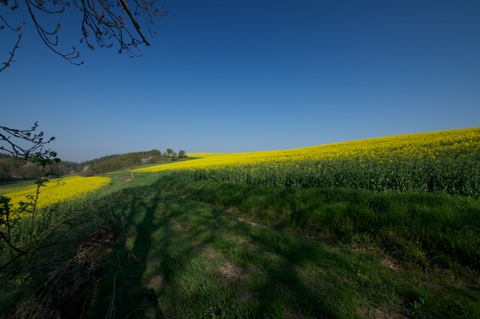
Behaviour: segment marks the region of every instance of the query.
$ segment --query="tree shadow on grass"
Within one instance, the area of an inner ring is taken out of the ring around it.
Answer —
[[[182,199],[177,194],[176,199],[164,204],[164,209],[170,213],[163,215],[162,227],[165,232],[163,240],[154,248],[161,257],[157,268],[161,281],[156,290],[158,295],[170,305],[169,317],[191,318],[200,317],[223,318],[312,318],[341,318],[335,308],[327,303],[300,278],[297,265],[321,258],[332,258],[321,247],[300,243],[277,234],[275,230],[267,228],[260,230],[239,220],[227,211],[201,202]],[[279,239],[287,242],[278,243]],[[269,257],[274,256],[275,262]]]
[[[113,318],[167,318],[178,317],[184,305],[176,301],[181,284],[175,279],[201,251],[197,247],[207,245],[212,239],[207,237],[192,244],[192,240],[205,234],[186,234],[176,219],[180,215],[194,213],[198,203],[184,202],[179,195],[161,192],[157,187],[140,187],[123,191],[116,196],[121,196],[116,204],[117,208],[114,214],[114,228],[118,230],[120,234],[109,261],[104,267],[102,275],[97,286],[94,290],[93,304],[90,313],[87,317],[109,316]],[[168,306],[161,305],[161,296],[168,302]]]
[[[267,227],[250,225],[233,214],[220,207],[186,198],[178,193],[160,190],[158,186],[137,188],[123,191],[115,223],[122,232],[95,292],[94,307],[97,316],[113,313],[112,318],[317,318],[341,318],[339,310],[310,283],[306,283],[299,271],[303,264],[316,263],[322,259],[343,258],[325,250],[319,245],[303,242]],[[328,293],[329,288],[325,286],[324,293]]]
[[[115,204],[113,228],[117,230],[119,236],[111,254],[109,262],[105,265],[103,273],[94,292],[92,312],[91,317],[105,316],[109,318],[164,318],[162,312],[159,308],[155,292],[144,285],[143,278],[147,265],[148,255],[152,245],[152,235],[158,227],[154,215],[160,199],[158,195],[153,193],[148,187],[140,187],[122,191],[116,194],[118,200]]]
[[[168,184],[168,180],[149,186],[124,190],[118,200],[114,224],[121,232],[114,250],[94,293],[94,317],[104,316],[113,307],[115,318],[335,318],[358,317],[391,317],[405,313],[405,302],[411,304],[419,301],[413,282],[403,274],[399,280],[392,280],[391,271],[376,261],[374,255],[349,249],[344,251],[337,247],[328,247],[308,236],[300,236],[292,229],[260,225],[248,220],[249,214],[234,208],[236,204],[230,203],[231,209],[224,209],[222,196],[215,197],[215,188],[193,192],[181,190],[183,185]],[[233,196],[246,196],[232,191]]]

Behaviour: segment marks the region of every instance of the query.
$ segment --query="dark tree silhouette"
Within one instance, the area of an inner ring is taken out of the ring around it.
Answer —
[[[0,31],[9,31],[18,33],[17,40],[6,57],[1,57],[4,61],[0,67],[0,72],[13,64],[16,50],[20,48],[20,44],[25,29],[28,24],[25,20],[15,25],[12,20],[19,21],[18,17],[27,16],[30,24],[32,23],[41,39],[49,49],[71,63],[78,65],[83,63],[78,50],[73,45],[71,50],[64,52],[58,48],[61,23],[50,29],[46,25],[51,23],[53,16],[73,11],[79,16],[81,34],[80,42],[84,43],[92,50],[96,47],[109,48],[116,44],[120,53],[125,51],[131,56],[137,56],[133,50],[141,44],[150,45],[147,36],[154,37],[153,25],[157,24],[167,13],[157,4],[157,0],[0,0],[0,6],[5,7],[0,14]]]
[[[0,125],[0,153],[5,153],[17,158],[21,158],[25,160],[30,160],[34,157],[39,158],[50,156],[51,153],[55,153],[54,156],[56,156],[56,153],[49,150],[44,149],[44,146],[55,140],[55,137],[45,138],[43,131],[37,132],[38,124],[36,121],[30,129],[16,129]]]

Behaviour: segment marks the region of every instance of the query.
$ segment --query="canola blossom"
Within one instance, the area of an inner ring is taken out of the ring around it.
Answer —
[[[203,158],[216,156],[223,155],[222,153],[211,153],[204,152],[200,153],[192,153],[188,154],[188,157],[193,158]]]
[[[322,145],[289,150],[226,154],[139,169],[136,171],[151,172],[170,170],[186,175],[196,180],[228,181],[253,184],[273,185],[283,187],[341,187],[377,190],[420,191],[444,192],[478,197],[480,193],[480,128],[473,128],[425,133],[401,135]]]
[[[75,198],[98,189],[111,182],[109,177],[88,177],[72,176],[58,179],[53,179],[46,183],[45,187],[41,186],[37,206],[40,208]],[[21,201],[27,201],[26,197],[30,195],[35,195],[37,185],[32,183],[32,185],[18,188],[6,189],[2,195],[9,197],[14,207]]]

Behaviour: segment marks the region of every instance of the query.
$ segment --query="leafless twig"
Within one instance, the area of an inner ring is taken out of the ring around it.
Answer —
[[[74,45],[70,51],[65,52],[59,48],[59,33],[62,27],[58,22],[54,28],[50,29],[45,26],[44,22],[51,19],[51,15],[59,15],[72,8],[78,9],[82,17],[80,26],[81,34],[80,42],[84,43],[92,50],[97,46],[104,48],[110,48],[117,42],[119,53],[125,51],[131,56],[137,56],[133,49],[142,44],[151,45],[141,27],[145,27],[153,38],[155,34],[152,30],[152,26],[158,23],[167,13],[157,4],[157,0],[23,0],[20,4],[15,0],[0,0],[7,7],[13,1],[10,7],[13,11],[24,5],[37,32],[44,44],[53,52],[76,66],[84,63],[79,60],[80,54]],[[4,62],[0,72],[11,65],[15,52],[19,47],[20,40],[22,39],[25,22],[19,28],[13,28],[0,14],[0,30],[5,26],[12,31],[19,32],[19,37],[6,62]],[[141,15],[144,19],[138,20]]]
[[[14,56],[16,51],[19,47],[20,42],[23,36],[23,34],[25,27],[25,23],[21,23],[23,24],[17,29],[13,29],[14,31],[19,32],[18,38],[13,48],[9,53],[9,57],[7,61],[2,63],[4,65],[0,68],[0,72],[9,67],[14,61]],[[6,25],[8,25],[1,15],[0,19],[3,20]]]

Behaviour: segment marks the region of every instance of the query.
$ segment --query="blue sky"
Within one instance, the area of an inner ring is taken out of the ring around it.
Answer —
[[[73,66],[52,53],[41,43],[30,22],[13,66],[0,73],[0,125],[27,129],[35,120],[46,133],[58,138],[51,146],[65,160],[83,161],[106,155],[136,151],[169,148],[191,152],[237,152],[284,149],[380,136],[480,126],[480,1],[405,0],[391,1],[301,1],[265,0],[219,1],[171,0],[161,2],[170,12],[156,28],[158,34],[151,46],[138,48],[142,58],[130,58],[125,54],[119,55],[115,48],[91,51],[78,43],[81,28],[73,16],[63,26],[60,40],[66,49],[73,45],[80,49],[85,65]],[[12,38],[4,30],[0,34],[0,59],[12,47]]]

